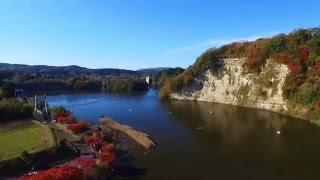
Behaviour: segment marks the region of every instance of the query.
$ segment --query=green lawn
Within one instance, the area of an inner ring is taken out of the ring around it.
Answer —
[[[14,157],[18,157],[23,151],[27,151],[29,153],[33,153],[45,150],[56,145],[55,139],[53,134],[50,128],[46,125],[40,123],[40,122],[28,120],[29,121],[21,121],[0,125],[0,160],[9,159]]]

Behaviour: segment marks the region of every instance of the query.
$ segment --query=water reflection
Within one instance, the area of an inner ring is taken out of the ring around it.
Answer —
[[[159,101],[157,96],[158,90],[151,90],[145,93],[133,94],[111,94],[101,93],[61,94],[48,97],[50,105],[57,104],[63,104],[73,111],[76,116],[95,123],[102,114],[115,119],[121,123],[127,124],[150,135],[158,146],[154,152],[130,164],[119,169],[120,177],[129,178],[132,174],[134,179],[239,179],[320,179],[320,128],[303,120],[285,116],[267,111],[233,106],[213,103],[185,101]],[[275,131],[281,131],[280,135]]]
[[[227,168],[231,171],[244,171],[252,168],[261,173],[272,172],[264,177],[273,178],[278,176],[283,178],[296,177],[308,177],[312,179],[316,179],[320,177],[319,168],[315,164],[320,164],[320,147],[318,143],[320,136],[320,132],[318,127],[303,120],[285,116],[267,111],[213,103],[180,101],[170,101],[160,103],[171,112],[172,119],[189,129],[205,151],[207,160],[214,162],[209,166],[225,171],[222,167]],[[241,174],[249,175],[253,177],[260,178],[259,173],[243,172]],[[299,170],[299,173],[290,174],[291,170]],[[224,166],[227,161],[232,164]],[[281,134],[277,134],[276,131],[281,131]],[[224,178],[230,176],[226,175]]]
[[[240,107],[235,106],[218,104],[214,103],[199,102],[177,101],[169,101],[165,102],[162,102],[162,105],[166,107],[168,111],[172,111],[172,115],[174,119],[181,122],[189,127],[193,130],[203,129],[198,127],[204,127],[204,132],[211,133],[218,132],[223,134],[226,141],[230,140],[232,143],[236,142],[241,141],[242,137],[254,134],[258,131],[266,131],[273,134],[278,130],[282,130],[287,121],[287,117],[279,115],[279,114],[261,110],[251,109]]]

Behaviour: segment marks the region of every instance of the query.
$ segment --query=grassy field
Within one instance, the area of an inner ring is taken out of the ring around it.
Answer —
[[[33,153],[48,149],[56,145],[55,139],[53,133],[49,127],[36,121],[27,120],[23,121],[13,122],[9,123],[0,125],[0,160],[11,159],[9,158],[18,157],[23,151],[27,151],[29,153]]]

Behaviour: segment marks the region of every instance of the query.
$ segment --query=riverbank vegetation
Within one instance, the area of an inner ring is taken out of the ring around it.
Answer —
[[[146,82],[145,80],[138,78],[132,78],[126,77],[128,78],[106,78],[103,83],[103,89],[107,91],[139,91],[148,90],[149,86]]]
[[[0,100],[0,118],[1,116],[0,123],[16,119],[19,119],[32,118],[33,112],[33,108],[32,104],[25,102],[21,102],[15,99],[4,99]]]
[[[263,38],[250,42],[235,42],[224,45],[219,48],[210,49],[197,58],[196,62],[181,74],[174,78],[167,81],[160,91],[159,96],[161,98],[167,98],[171,93],[179,90],[184,86],[189,86],[190,84],[198,74],[209,69],[215,69],[219,63],[215,63],[224,58],[245,58],[245,62],[243,66],[245,73],[255,74],[259,74],[267,61],[272,60],[281,64],[285,64],[290,71],[285,80],[284,86],[282,87],[284,100],[285,98],[290,104],[288,111],[293,111],[299,107],[304,107],[300,111],[304,110],[303,118],[318,120],[320,119],[320,113],[317,107],[317,102],[320,98],[320,28],[311,28],[309,29],[297,29],[288,34],[280,34],[270,38]]]
[[[182,73],[173,78],[168,79],[165,83],[163,87],[160,89],[159,96],[162,99],[166,99],[172,93],[177,91],[181,89],[182,87],[191,85],[191,84],[196,76],[200,74],[200,73],[212,68],[220,68],[221,66],[219,59],[219,55],[217,49],[209,49],[199,57],[196,60],[196,62]]]
[[[162,70],[152,75],[152,87],[159,88],[161,88],[168,79],[175,77],[180,74],[185,70],[182,68],[176,67],[178,68],[170,68]]]
[[[84,90],[97,89],[101,89],[102,85],[102,82],[100,80],[96,80],[88,79],[84,77],[81,78],[79,77],[74,76],[69,78],[66,83],[67,87],[79,90]]]

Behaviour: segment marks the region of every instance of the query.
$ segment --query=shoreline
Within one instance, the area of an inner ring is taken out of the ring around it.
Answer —
[[[289,114],[287,113],[271,109],[263,108],[255,106],[245,105],[241,105],[234,103],[223,102],[209,101],[203,100],[191,99],[175,98],[171,97],[167,100],[176,101],[188,101],[199,102],[214,103],[227,105],[240,107],[253,109],[267,111],[280,114],[286,116],[295,118],[310,122],[310,123],[318,126],[319,128],[320,126],[320,122],[316,122],[310,119],[308,119],[302,116]]]
[[[154,147],[147,148],[140,142],[125,132],[119,129],[114,127],[118,127],[120,126],[127,127],[133,131],[138,132],[142,136],[147,137],[146,133],[139,132],[128,126],[120,124],[112,120],[113,124],[117,124],[118,125],[113,127],[100,123],[89,123],[85,131],[78,134],[74,134],[65,129],[65,124],[51,123],[47,124],[48,128],[52,129],[55,139],[56,146],[52,148],[55,149],[63,145],[67,145],[74,153],[66,155],[63,159],[52,159],[48,161],[35,162],[32,166],[37,165],[34,170],[27,170],[28,168],[19,172],[17,170],[14,174],[8,173],[1,174],[0,178],[16,178],[16,177],[29,172],[36,172],[52,168],[53,167],[59,167],[64,164],[70,164],[74,163],[75,158],[80,157],[90,157],[95,159],[95,156],[92,156],[94,152],[91,147],[88,147],[84,141],[83,137],[88,134],[91,134],[97,130],[95,129],[100,129],[102,133],[106,133],[110,137],[112,137],[112,142],[115,147],[116,162],[114,166],[121,165],[121,163],[126,163],[135,160],[144,155],[150,152]],[[1,172],[7,169],[15,169],[14,162],[18,160],[21,157],[16,157],[18,158],[13,158],[0,162],[0,165],[3,164],[0,170]],[[31,155],[33,158],[38,159],[43,156],[49,153],[54,153],[49,157],[54,157],[58,155],[56,151],[52,151],[45,150]],[[112,168],[107,171],[109,171],[111,176]]]

